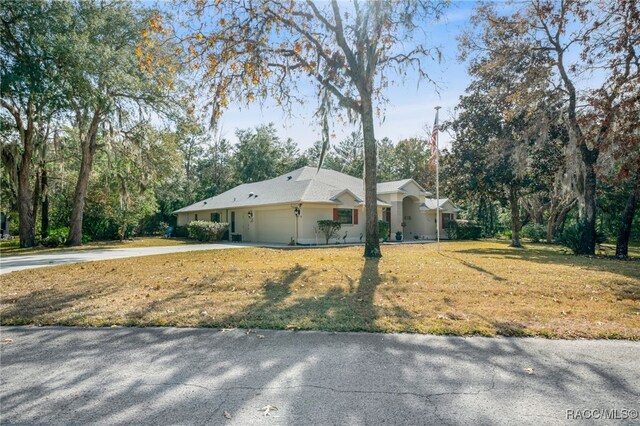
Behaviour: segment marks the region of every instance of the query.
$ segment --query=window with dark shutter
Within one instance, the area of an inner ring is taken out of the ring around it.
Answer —
[[[336,215],[335,211],[337,210],[337,219],[333,219],[344,225],[350,225],[354,223],[354,211],[356,210],[350,209],[334,209],[334,218]]]

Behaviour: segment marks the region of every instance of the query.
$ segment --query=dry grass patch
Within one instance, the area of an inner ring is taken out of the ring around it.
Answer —
[[[613,338],[640,339],[640,262],[578,257],[562,254],[553,246],[532,245],[524,249],[513,249],[500,242],[451,242],[442,244],[443,251],[438,253],[434,244],[385,246],[380,261],[362,259],[362,247],[290,250],[261,249],[223,250],[184,253],[79,264],[17,272],[2,276],[0,311],[2,324],[55,324],[89,326],[127,325],[146,326],[155,325],[404,332],[469,335],[532,335],[567,338]]]
[[[48,248],[41,246],[26,248],[20,248],[18,239],[0,242],[0,255],[6,257],[20,255],[42,254],[59,252],[71,250],[107,249],[120,248],[134,248],[149,247],[170,246],[199,243],[197,241],[181,238],[146,237],[144,238],[137,238],[132,240],[98,241],[75,247],[68,247]]]

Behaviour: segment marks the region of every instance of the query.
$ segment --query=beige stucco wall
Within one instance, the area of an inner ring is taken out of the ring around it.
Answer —
[[[317,222],[320,220],[333,220],[333,208],[354,209],[358,209],[358,224],[343,224],[339,232],[339,241],[353,243],[360,242],[360,234],[363,234],[363,240],[364,242],[365,224],[365,219],[364,206],[359,205],[359,201],[355,200],[351,194],[347,193],[340,195],[336,201],[340,204],[304,204],[302,207],[302,214],[298,220],[298,243],[314,245],[317,244],[325,244],[325,236],[317,230]],[[335,243],[337,239],[332,239],[329,243]],[[347,238],[343,240],[346,231]]]
[[[427,220],[426,211],[420,210],[420,204],[422,204],[422,200],[413,196],[406,196],[402,202],[402,214],[405,225],[404,230],[404,238],[410,240],[414,240],[416,235],[419,239],[423,239],[425,235],[426,225]]]
[[[436,211],[420,209],[419,206],[425,202],[425,195],[416,184],[410,182],[402,188],[404,192],[400,192],[384,194],[380,194],[379,198],[383,201],[391,204],[391,238],[395,240],[395,233],[402,230],[401,224],[404,222],[406,226],[404,229],[404,238],[408,240],[414,240],[416,235],[421,239],[436,239]],[[451,203],[446,203],[443,207],[443,211],[453,211],[454,207]],[[441,238],[446,240],[447,236],[442,223],[441,222]]]
[[[436,231],[436,211],[431,210],[426,213],[426,239],[436,239],[437,236]],[[442,239],[449,239],[446,230],[445,230],[443,221],[441,219],[440,228],[441,226],[440,237]],[[453,206],[447,203],[442,208],[450,213],[453,208]],[[454,212],[454,219],[458,216]],[[441,210],[441,214],[443,213]]]
[[[412,241],[417,234],[420,239],[428,238],[427,230],[428,224],[427,211],[420,210],[419,206],[425,202],[425,195],[415,183],[410,182],[402,188],[404,192],[399,192],[386,194],[382,194],[378,197],[391,205],[391,238],[395,240],[395,233],[399,231],[403,231],[402,225],[403,221],[406,225],[404,229],[404,238]],[[435,224],[432,231],[435,233]]]

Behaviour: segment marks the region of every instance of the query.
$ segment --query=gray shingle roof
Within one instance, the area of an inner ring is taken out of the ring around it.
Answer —
[[[460,211],[460,209],[451,201],[447,198],[440,198],[439,201],[440,209],[447,212],[454,211]],[[429,210],[435,210],[437,205],[436,199],[432,198],[426,198],[424,203],[420,206]],[[447,202],[451,204],[452,208],[450,209],[445,209],[444,206]]]
[[[265,205],[295,203],[312,203],[316,202],[337,203],[334,197],[348,189],[358,198],[364,201],[364,180],[335,171],[324,169],[317,170],[313,167],[303,167],[275,178],[259,182],[243,184],[221,194],[174,211],[174,213],[256,206]],[[378,200],[378,205],[387,206],[387,204]]]
[[[403,180],[395,181],[379,183],[377,185],[377,192],[379,193],[398,192],[404,186],[408,183],[412,181],[412,179],[405,179]]]
[[[409,183],[412,182],[416,184],[423,192],[427,196],[431,196],[432,194],[426,190],[416,182],[412,179],[406,179],[402,180],[378,183],[377,188],[377,193],[379,194],[399,192],[405,192],[403,188]]]

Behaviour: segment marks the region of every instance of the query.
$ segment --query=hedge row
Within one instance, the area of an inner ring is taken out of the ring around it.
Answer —
[[[188,230],[189,238],[205,242],[220,241],[229,227],[229,223],[222,223],[206,221],[192,221],[188,226]]]
[[[467,223],[461,222],[451,221],[447,223],[446,228],[447,234],[450,239],[467,240],[476,240],[482,238],[482,226],[476,224],[471,222]]]

